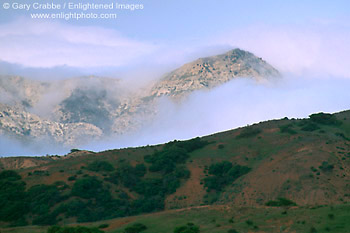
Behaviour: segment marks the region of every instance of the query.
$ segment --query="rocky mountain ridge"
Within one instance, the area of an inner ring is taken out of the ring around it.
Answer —
[[[194,91],[205,89],[209,90],[236,78],[252,78],[258,81],[266,81],[271,78],[280,76],[279,72],[265,61],[249,52],[238,49],[234,49],[224,54],[210,57],[202,58],[187,64],[167,74],[146,91],[142,92],[130,91],[125,83],[118,79],[106,78],[92,76],[68,79],[60,81],[42,82],[14,76],[1,76],[0,82],[0,134],[13,136],[22,140],[38,140],[42,138],[48,138],[55,143],[69,147],[75,147],[85,142],[113,134],[122,134],[139,129],[144,124],[151,121],[157,113],[157,103],[160,97],[168,97],[174,100],[182,100]]]
[[[155,96],[158,97],[163,95],[177,98],[188,94],[193,91],[203,89],[210,89],[236,78],[253,78],[258,81],[261,81],[280,76],[279,72],[265,61],[251,53],[240,49],[235,49],[223,54],[204,58],[200,58],[177,69],[169,73],[154,86],[151,91],[151,96]]]
[[[45,120],[34,114],[29,113],[20,109],[2,104],[0,104],[0,135],[12,135],[23,140],[31,141],[40,140],[59,143],[63,145],[71,145],[75,143],[81,143],[87,139],[92,140],[101,137],[103,133],[101,129],[91,124],[82,122],[76,123],[61,123],[53,121]]]

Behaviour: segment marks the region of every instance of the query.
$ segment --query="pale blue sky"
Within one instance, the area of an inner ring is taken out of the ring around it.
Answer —
[[[320,62],[316,60],[321,56],[331,57],[332,61],[339,55],[343,61],[350,52],[346,40],[350,38],[350,2],[345,0],[336,0],[332,1],[322,0],[286,0],[282,1],[264,0],[222,0],[218,1],[210,0],[140,0],[136,1],[126,0],[117,2],[122,3],[144,3],[145,9],[141,11],[125,11],[119,14],[118,19],[108,20],[58,20],[54,21],[30,19],[28,12],[10,9],[5,11],[2,7],[3,2],[19,2],[24,3],[43,2],[52,2],[47,0],[0,0],[0,60],[9,63],[14,63],[30,67],[50,67],[67,65],[73,67],[129,67],[135,64],[143,64],[147,66],[176,66],[200,56],[211,55],[233,47],[241,47],[262,56],[282,70],[290,72],[294,67],[298,71],[305,69],[305,63],[309,67]],[[106,3],[115,1],[109,0],[69,0],[75,2]],[[281,65],[281,56],[279,52],[288,56],[285,63]],[[57,3],[70,2],[67,0],[52,0]],[[299,57],[306,55],[305,61]],[[301,64],[295,64],[299,58]]]
[[[201,36],[205,36],[238,27],[243,27],[255,24],[281,25],[285,24],[302,25],[313,23],[316,20],[334,20],[348,22],[350,21],[350,2],[346,0],[285,0],[281,1],[275,0],[222,0],[218,1],[210,0],[179,0],[175,1],[169,0],[151,0],[127,1],[117,1],[123,3],[142,3],[146,6],[144,10],[136,12],[122,12],[117,20],[85,20],[78,22],[73,20],[68,22],[71,24],[80,25],[91,25],[115,29],[128,36],[140,39],[148,39],[152,40],[163,39],[174,40],[182,38],[195,38]],[[0,13],[0,22],[5,23],[14,20],[20,16],[29,14],[17,10],[4,10],[2,7]],[[35,2],[34,0],[1,0],[1,2],[20,2],[24,3]],[[116,1],[106,0],[84,0],[82,2],[107,3]],[[54,0],[55,2],[70,2],[67,0]],[[45,0],[41,0],[38,2],[52,2]],[[81,2],[78,0],[73,0],[73,2]]]

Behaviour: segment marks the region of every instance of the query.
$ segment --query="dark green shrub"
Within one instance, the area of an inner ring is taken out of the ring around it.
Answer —
[[[132,213],[131,211],[130,215],[133,215],[141,213],[149,213],[155,211],[163,210],[164,208],[164,197],[159,195],[154,195],[150,197],[142,198],[138,199],[131,203],[131,205],[133,208]]]
[[[318,124],[328,125],[332,125],[337,126],[342,124],[342,122],[338,120],[337,120],[336,116],[331,114],[325,113],[316,113],[318,114],[313,114],[309,116],[311,121],[312,121]]]
[[[190,177],[190,171],[184,166],[179,166],[175,169],[174,173],[176,177],[181,179],[182,178],[186,179]]]
[[[42,176],[49,176],[49,172],[47,171],[39,170],[35,170],[33,173],[33,175]]]
[[[109,224],[102,224],[98,226],[99,229],[103,229],[109,227]]]
[[[81,150],[77,149],[72,149],[71,148],[70,153],[79,152]]]
[[[146,174],[147,170],[145,165],[143,164],[137,164],[133,170],[134,174],[138,176],[138,177],[142,177]]]
[[[231,229],[226,232],[228,233],[238,233],[238,231],[234,229]]]
[[[280,128],[280,132],[283,133],[287,133],[293,135],[297,133],[293,128],[293,124],[288,124],[278,127]]]
[[[344,139],[345,140],[350,141],[350,138],[348,137],[343,133],[341,133],[337,132],[336,134],[335,132],[335,135],[340,137]]]
[[[334,169],[334,165],[330,164],[326,161],[323,161],[321,166],[319,166],[319,169],[323,171],[324,172],[330,172]]]
[[[212,190],[220,191],[226,186],[231,183],[232,183],[237,179],[251,170],[249,167],[238,165],[233,165],[231,162],[227,161],[217,163],[213,164],[209,167],[209,174],[213,176],[211,176],[204,178],[204,187],[206,187],[208,192]]]
[[[79,170],[75,173],[78,175],[79,175],[83,174],[82,170]]]
[[[47,213],[45,214],[41,214],[34,218],[32,224],[35,225],[53,225],[57,223],[57,221],[56,219],[58,215],[57,213]]]
[[[84,178],[80,178],[75,182],[71,192],[72,195],[87,199],[93,198],[96,199],[109,199],[110,195],[110,194],[107,190],[103,188],[103,183],[95,177],[88,177]]]
[[[266,205],[267,206],[281,207],[283,206],[287,207],[285,206],[296,206],[296,203],[292,201],[285,198],[279,198],[276,200],[272,200],[267,202]]]
[[[163,196],[165,192],[164,193],[163,186],[163,180],[161,179],[152,178],[148,178],[139,182],[133,187],[131,187],[133,191],[137,192],[138,193],[147,197],[158,195],[159,195]]]
[[[47,233],[102,233],[105,231],[100,230],[97,228],[91,228],[79,226],[75,227],[64,227],[56,226],[52,226],[48,228]]]
[[[42,185],[37,185],[33,186],[28,190],[27,194],[28,198],[30,201],[30,208],[32,213],[37,214],[45,214],[49,212],[50,207],[54,206],[56,204],[65,199],[60,193],[59,189],[54,185],[48,185],[40,184]]]
[[[253,221],[252,221],[248,219],[248,220],[245,221],[248,226],[249,224],[249,226],[253,225]]]
[[[133,167],[129,164],[124,163],[120,166],[115,173],[111,174],[106,180],[115,184],[118,184],[118,181],[122,181],[121,182],[125,187],[130,188],[134,187],[141,179],[146,173],[146,168],[144,164],[139,164],[134,167]]]
[[[224,145],[223,144],[219,144],[217,148],[219,149],[223,149],[224,147]]]
[[[188,223],[188,224],[183,226],[177,227],[174,229],[174,233],[198,233],[200,232],[199,227],[195,225],[192,223]]]
[[[203,141],[198,137],[193,139],[184,141],[178,141],[176,140],[165,144],[165,149],[167,149],[175,146],[179,148],[185,149],[188,152],[192,152],[205,146],[209,144],[209,142],[207,141]]]
[[[320,127],[316,124],[308,120],[304,120],[301,124],[301,130],[310,132],[320,129]]]
[[[11,180],[13,181],[22,179],[22,177],[16,172],[12,170],[5,170],[0,173],[0,180],[4,180],[6,179]]]
[[[238,233],[238,231],[234,229],[231,229],[226,232],[228,233]]]
[[[124,232],[127,233],[139,233],[146,230],[147,228],[144,224],[140,223],[136,223],[128,227],[126,227]]]
[[[155,152],[153,155],[149,156],[145,156],[145,161],[152,164],[149,168],[149,171],[154,172],[162,172],[165,174],[173,172],[177,164],[185,163],[185,161],[190,157],[185,149],[174,146],[163,150],[159,152]]]
[[[241,138],[248,138],[253,137],[261,133],[262,132],[261,129],[254,127],[250,127],[252,126],[244,128],[236,138],[240,139]]]
[[[110,163],[106,161],[97,161],[99,160],[95,161],[89,164],[86,169],[88,170],[97,172],[104,171],[108,172],[109,171],[113,171],[114,169],[113,165]]]
[[[27,196],[25,190],[26,183],[21,180],[21,176],[16,172],[11,170],[6,170],[1,172],[0,173],[0,221],[7,221],[5,222],[15,221],[13,222],[23,219],[24,215],[29,211],[28,205],[26,202]]]

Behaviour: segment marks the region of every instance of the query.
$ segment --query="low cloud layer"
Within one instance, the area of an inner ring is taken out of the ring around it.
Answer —
[[[121,136],[110,136],[99,142],[90,142],[80,148],[96,151],[161,143],[176,139],[187,139],[211,134],[267,120],[278,119],[285,117],[294,118],[304,118],[313,113],[322,112],[328,112],[332,113],[350,109],[350,94],[348,90],[350,79],[335,77],[324,77],[320,79],[311,79],[299,76],[284,76],[284,78],[276,82],[263,84],[245,78],[233,80],[210,91],[196,91],[185,101],[181,104],[177,104],[165,98],[160,101],[158,106],[159,112],[154,121],[135,132]],[[24,145],[8,140],[4,142],[2,137],[0,149],[0,155],[38,155],[67,153],[71,148],[53,148],[41,143],[36,144]]]
[[[189,139],[194,137],[207,135],[267,120],[276,119],[280,119],[285,117],[294,118],[304,118],[313,113],[322,112],[328,112],[332,113],[350,109],[348,86],[350,86],[350,80],[336,77],[326,78],[319,80],[296,76],[289,76],[275,83],[265,84],[259,84],[251,80],[245,79],[240,79],[234,80],[211,91],[199,91],[192,94],[187,101],[180,105],[174,103],[166,99],[162,100],[159,105],[160,112],[151,125],[146,126],[136,133],[119,137],[89,146],[87,148],[98,151],[108,149],[124,147],[163,143],[175,139]]]

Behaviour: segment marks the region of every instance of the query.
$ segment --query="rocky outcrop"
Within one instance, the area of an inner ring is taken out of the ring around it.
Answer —
[[[43,119],[33,114],[24,111],[15,107],[11,107],[0,103],[0,134],[10,135],[25,139],[36,140],[48,140],[67,146],[72,146],[81,143],[86,140],[91,140],[100,138],[102,135],[102,130],[92,124],[84,123],[63,123],[55,122]]]
[[[15,76],[0,76],[0,117],[0,134],[10,135],[22,140],[28,140],[32,141],[45,139],[69,147],[75,146],[113,134],[122,134],[133,131],[150,122],[157,112],[157,103],[160,97],[165,96],[180,102],[191,93],[197,90],[214,88],[235,78],[252,78],[258,81],[265,81],[280,76],[279,72],[265,61],[249,52],[238,49],[234,49],[224,54],[200,59],[184,65],[161,78],[156,84],[147,90],[142,92],[132,91],[120,79],[104,78],[92,76],[75,78],[60,81],[42,82]]]
[[[177,98],[188,94],[196,90],[205,89],[210,89],[238,77],[253,78],[258,81],[267,80],[271,78],[280,76],[279,72],[265,61],[251,53],[240,49],[234,49],[224,54],[216,56],[201,58],[193,62],[186,64],[179,68],[168,74],[152,88],[151,96],[158,97],[163,95]]]

